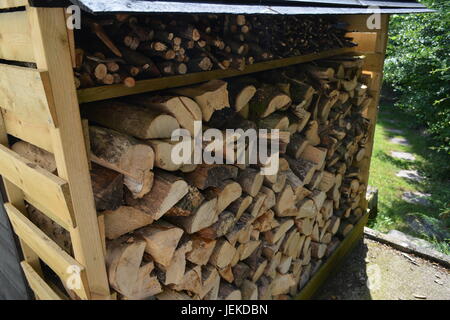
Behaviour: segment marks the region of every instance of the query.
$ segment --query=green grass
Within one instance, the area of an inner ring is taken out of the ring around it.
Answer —
[[[369,226],[382,232],[386,232],[393,229],[430,241],[440,252],[450,254],[450,238],[439,241],[424,234],[419,234],[404,221],[407,214],[419,214],[442,230],[448,231],[450,227],[450,160],[448,156],[438,154],[431,150],[428,144],[429,139],[423,134],[421,129],[414,127],[414,122],[409,116],[400,112],[390,105],[385,104],[381,106],[375,133],[375,141],[371,165],[369,185],[379,188],[378,215],[374,220],[369,222]],[[431,194],[429,207],[407,203],[400,198],[404,191],[417,191]],[[420,174],[427,178],[421,182],[416,182],[395,176],[397,172],[402,169],[409,170],[418,170]],[[395,159],[390,156],[390,151],[400,151],[412,153],[417,157],[414,162]],[[410,146],[405,146],[391,143],[389,139],[396,136],[407,138]],[[386,131],[387,128],[404,130],[404,134],[397,134]]]

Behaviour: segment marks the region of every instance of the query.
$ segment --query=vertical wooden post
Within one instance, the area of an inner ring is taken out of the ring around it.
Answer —
[[[66,180],[69,184],[76,223],[75,227],[70,231],[75,259],[86,268],[89,287],[88,296],[92,299],[108,299],[110,295],[104,256],[91,184],[87,156],[73,75],[72,64],[64,8],[38,8],[28,7],[37,68],[48,71],[57,117],[57,128],[52,131],[52,143],[59,176]]]

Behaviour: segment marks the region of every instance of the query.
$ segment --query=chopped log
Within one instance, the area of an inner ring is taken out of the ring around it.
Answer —
[[[306,198],[302,200],[297,204],[298,210],[298,212],[296,216],[298,218],[314,218],[318,212],[318,208],[317,206],[312,199]]]
[[[56,162],[53,154],[45,150],[35,146],[34,145],[24,141],[15,142],[11,147],[12,150],[24,158],[38,165],[42,168],[52,173],[56,173],[57,169]]]
[[[258,194],[259,190],[260,190],[264,180],[264,177],[259,170],[250,168],[243,170],[239,171],[239,175],[238,175],[237,179],[239,183],[242,187],[242,190],[251,196],[254,197]]]
[[[136,285],[131,295],[126,295],[125,298],[129,300],[145,300],[158,294],[162,292],[162,287],[156,276],[149,275],[154,268],[153,262],[142,265],[139,269],[138,274],[138,280]]]
[[[324,171],[320,182],[318,187],[320,191],[327,192],[334,186],[335,182],[335,176],[334,174],[330,172]]]
[[[94,126],[89,127],[91,146],[91,157],[92,161],[100,165],[116,171],[124,175],[124,183],[132,193],[134,197],[142,197],[151,190],[153,183],[153,174],[152,170],[154,162],[154,153],[151,147],[139,143],[132,138],[112,130]]]
[[[253,224],[253,228],[261,232],[265,232],[270,230],[279,226],[279,225],[278,221],[274,218],[275,214],[272,210],[267,210],[267,211],[255,220]]]
[[[218,272],[217,269],[210,265],[209,265],[202,268],[202,290],[200,296],[199,294],[200,299],[202,299],[206,297],[208,293],[210,293],[217,285],[217,290],[220,283],[220,277]]]
[[[211,240],[202,238],[194,235],[191,239],[192,243],[192,250],[186,254],[186,259],[189,261],[197,265],[205,265],[207,264],[214,249],[216,244],[216,240]]]
[[[283,108],[287,106],[292,102],[289,96],[282,92],[275,86],[264,84],[261,87],[257,88],[256,92],[252,99],[249,101],[249,105],[251,116],[255,119],[264,118],[268,116],[274,112]]]
[[[219,187],[212,187],[206,190],[206,193],[209,198],[217,197],[217,213],[223,212],[232,202],[236,200],[240,197],[242,193],[242,189],[239,183],[235,182],[231,180],[224,180],[226,181],[221,181]]]
[[[240,290],[234,287],[234,286],[224,282],[221,282],[219,290],[219,295],[218,295],[220,300],[240,300],[242,299],[242,295]]]
[[[115,210],[108,210],[103,212],[104,217],[105,229],[105,234],[108,239],[112,240],[120,237],[121,236],[138,229],[151,224],[154,220],[149,215],[139,210],[132,207],[126,206],[121,206]]]
[[[185,175],[187,181],[201,190],[204,190],[209,187],[219,187],[222,181],[229,179],[236,179],[238,174],[238,168],[234,166],[228,165],[211,165],[203,164],[198,166],[194,171]]]
[[[304,134],[309,143],[313,146],[317,146],[321,141],[320,137],[318,134],[318,122],[314,120],[312,121],[310,121],[307,129],[306,129]]]
[[[157,220],[161,217],[180,200],[187,194],[188,190],[186,182],[180,178],[164,172],[159,171],[155,173],[154,185],[151,191],[142,198],[140,199],[135,199],[128,193],[126,193],[125,200],[128,205],[136,208],[150,215],[153,219]]]
[[[109,169],[94,164],[90,173],[95,203],[97,211],[112,210],[119,208],[122,203],[123,199],[123,186],[124,180],[123,175],[119,173]]]
[[[188,191],[186,195],[178,202],[171,208],[166,212],[165,216],[188,216],[192,215],[195,211],[203,202],[205,198],[199,191],[198,189],[192,186],[188,186]]]
[[[151,255],[154,261],[165,267],[169,267],[179,241],[183,233],[183,230],[169,223],[162,221],[158,221],[146,227],[138,230],[135,232],[144,239],[146,243],[145,252]]]
[[[174,130],[179,128],[179,122],[172,116],[155,111],[148,108],[117,101],[111,100],[86,104],[82,106],[82,114],[91,121],[95,122],[101,125],[132,136],[142,139],[159,139],[170,138]]]
[[[197,86],[173,89],[171,91],[177,94],[191,98],[196,101],[200,108],[202,112],[202,117],[204,121],[209,121],[212,115],[215,110],[219,110],[230,107],[229,99],[228,96],[227,83],[223,81],[219,80],[213,80],[206,83]]]
[[[108,273],[109,284],[118,292],[126,296],[132,296],[135,290],[138,280],[139,271],[146,245],[145,241],[141,240],[136,240],[131,237],[123,237],[110,242],[107,245],[107,251],[106,262]]]
[[[220,269],[222,269],[228,266],[231,262],[235,253],[235,247],[231,245],[228,241],[223,239],[219,239],[217,242],[213,252],[209,260],[210,263],[216,267]]]
[[[319,259],[320,259],[325,255],[327,247],[326,244],[318,243],[313,241],[310,245],[311,245],[311,253],[312,257]]]
[[[305,185],[309,184],[313,176],[316,169],[316,163],[313,162],[305,159],[300,159],[296,160],[291,158],[285,158],[288,160],[290,167],[292,171]]]
[[[258,248],[261,243],[261,241],[255,240],[253,241],[249,241],[241,244],[238,248],[238,249],[240,253],[240,259],[241,261],[246,259]]]
[[[143,95],[131,96],[127,101],[147,107],[158,112],[170,114],[176,119],[182,128],[188,129],[192,136],[194,135],[194,121],[202,121],[202,113],[200,108],[197,103],[188,97],[176,96],[149,96],[151,95]]]
[[[201,266],[196,266],[192,265],[187,267],[187,270],[183,277],[182,281],[179,284],[170,286],[175,290],[180,291],[185,290],[197,295],[201,295],[203,286],[202,283],[202,277]]]
[[[334,235],[338,232],[340,225],[340,221],[341,221],[339,217],[335,216],[333,216],[332,218],[331,216],[331,221],[328,228],[326,229],[333,235]]]
[[[209,227],[200,230],[197,234],[201,237],[208,239],[214,239],[218,238],[227,234],[230,229],[233,225],[235,221],[235,215],[231,212],[225,211],[219,214],[218,221]]]
[[[253,82],[248,80],[244,78],[236,78],[238,79],[228,80],[228,87],[230,99],[231,106],[233,107],[236,112],[238,112],[244,108],[254,96],[256,92],[256,87],[251,83]]]
[[[172,141],[167,139],[163,140],[158,140],[146,140],[145,143],[152,147],[153,151],[154,149],[155,157],[154,166],[167,171],[177,171],[182,167],[183,163],[174,163],[173,158],[174,148],[185,142],[180,142]],[[185,149],[186,149],[192,152],[194,148],[183,148],[183,153]],[[185,157],[191,158],[191,154],[187,155],[179,155]]]
[[[292,219],[285,218],[283,219],[279,219],[280,226],[264,233],[264,236],[265,240],[271,244],[274,244],[282,238],[285,234],[294,224],[294,220]]]
[[[230,204],[227,208],[227,210],[233,212],[235,215],[235,220],[239,220],[242,215],[249,207],[252,203],[253,199],[251,196],[242,196]]]
[[[294,216],[297,215],[297,208],[295,208],[295,195],[290,185],[286,185],[283,191],[277,194],[276,199],[275,211],[278,217]]]
[[[287,147],[287,154],[291,156],[295,159],[299,159],[302,153],[304,152],[305,148],[310,147],[309,145],[309,141],[305,139],[302,135],[298,134],[294,134],[291,136],[291,140]]]
[[[174,254],[169,266],[161,268],[165,271],[165,285],[169,285],[172,284],[176,285],[182,282],[185,273],[186,263],[186,254],[192,250],[192,241],[188,241],[184,243],[179,247],[175,250]]]
[[[307,236],[311,235],[312,233],[314,223],[314,219],[304,218],[300,219],[296,219],[295,221],[295,224],[299,232],[304,235]]]
[[[257,285],[253,282],[249,280],[245,279],[243,281],[241,286],[240,289],[242,293],[242,299],[245,300],[258,300],[258,289]]]
[[[265,196],[265,200],[264,200],[262,208],[259,210],[263,210],[263,212],[265,212],[269,209],[273,208],[276,204],[276,196],[273,190],[262,185],[260,193],[264,194]],[[258,216],[260,216],[259,213]]]
[[[218,220],[217,207],[217,197],[209,200],[202,203],[197,209],[194,213],[188,216],[177,216],[167,217],[167,219],[176,225],[182,227],[184,231],[190,234],[197,232],[212,225]]]
[[[317,148],[310,145],[307,145],[301,154],[300,157],[304,159],[315,163],[316,165],[316,169],[320,169],[323,165],[326,157],[327,152],[326,149],[321,148]]]
[[[241,287],[246,278],[248,277],[251,271],[250,267],[244,263],[240,262],[232,268],[232,270],[234,278],[234,283],[237,287]]]
[[[271,129],[288,130],[289,124],[289,119],[285,114],[281,113],[273,113],[265,118],[261,119],[257,122],[258,128],[265,129]]]

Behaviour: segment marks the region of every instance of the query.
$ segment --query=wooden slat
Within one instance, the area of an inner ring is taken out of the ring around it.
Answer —
[[[35,61],[33,48],[31,38],[31,33],[27,13],[26,11],[19,11],[15,12],[0,13],[0,59],[29,62],[33,62]]]
[[[3,116],[4,124],[6,132],[11,135],[15,137],[30,143],[50,152],[53,152],[53,149],[51,139],[51,130],[50,126],[43,124],[39,124],[33,123],[25,119],[17,117],[13,112],[8,111],[4,109],[0,109]]]
[[[24,273],[29,285],[38,299],[41,300],[61,300],[58,294],[54,291],[52,289],[40,276],[25,260],[21,264]]]
[[[29,198],[34,199],[50,211],[67,225],[76,226],[75,221],[72,216],[73,211],[72,208],[69,187],[68,183],[62,179],[52,174],[33,163],[23,158],[5,146],[0,145],[0,174],[21,189]]]
[[[18,7],[25,6],[28,4],[28,0],[0,0],[0,9],[13,8]]]
[[[73,75],[68,35],[67,36],[65,10],[61,8],[43,8],[32,7],[28,9],[32,31],[37,67],[48,72],[50,77],[58,122],[58,128],[52,131],[52,143],[59,176],[69,182],[74,213],[77,224],[77,228],[70,230],[71,238],[75,259],[85,266],[89,285],[90,299],[110,299],[110,292],[95,206],[90,177],[86,150]]]
[[[56,126],[54,106],[50,85],[47,72],[35,69],[4,64],[0,64],[0,107],[4,109],[14,112],[17,116],[28,119],[30,122]]]
[[[10,203],[5,203],[5,208],[12,225],[16,234],[34,250],[39,256],[61,279],[65,283],[75,283],[70,281],[75,275],[70,271],[76,269],[80,271],[80,278],[78,282],[79,286],[71,288],[81,299],[87,299],[87,295],[85,289],[86,280],[85,273],[85,268],[69,255],[37,227]]]
[[[287,66],[302,63],[346,53],[352,51],[352,47],[326,51],[319,53],[281,59],[257,63],[251,65],[247,65],[243,71],[231,69],[227,70],[217,70],[202,72],[159,78],[137,81],[135,86],[131,88],[126,87],[123,85],[110,85],[78,90],[78,98],[80,103],[83,103],[113,98],[147,92],[183,86],[215,79],[220,79],[249,74]]]

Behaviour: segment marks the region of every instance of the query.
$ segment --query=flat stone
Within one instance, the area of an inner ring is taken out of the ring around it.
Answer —
[[[406,160],[411,161],[415,161],[416,159],[414,155],[410,153],[405,152],[391,151],[391,156],[398,159]]]
[[[429,242],[425,240],[408,235],[400,231],[396,230],[390,230],[387,234],[393,237],[401,242],[403,242],[407,244],[410,242],[417,246],[428,249],[434,249],[434,245]]]
[[[424,177],[419,174],[417,170],[400,170],[396,175],[396,176],[408,179],[419,182],[424,180]]]
[[[403,193],[402,198],[405,201],[412,204],[417,204],[425,206],[429,206],[430,205],[430,201],[428,199],[431,195],[432,194],[428,194],[419,192],[412,192],[408,191]]]
[[[387,128],[384,130],[390,133],[401,134],[405,133],[404,132],[404,131],[399,129]]]
[[[407,139],[406,139],[402,137],[394,137],[389,140],[392,143],[406,146],[410,146],[410,145]]]

